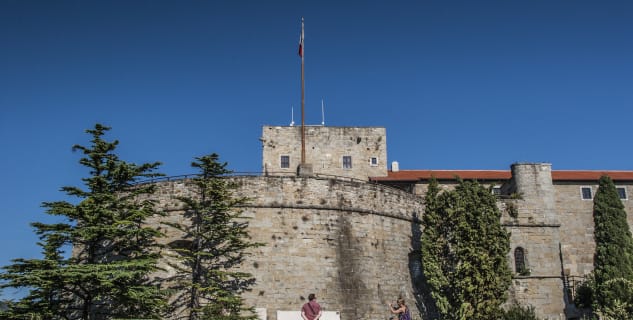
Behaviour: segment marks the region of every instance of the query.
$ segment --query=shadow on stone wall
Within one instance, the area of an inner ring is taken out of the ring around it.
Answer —
[[[433,301],[432,301],[427,280],[423,272],[421,254],[421,237],[422,233],[421,226],[421,221],[418,217],[418,213],[413,213],[411,224],[411,246],[412,250],[409,254],[409,270],[412,283],[413,292],[415,299],[415,304],[420,313],[421,319],[438,319],[439,317]]]
[[[340,221],[340,232],[338,236],[337,256],[337,261],[339,269],[339,285],[344,297],[348,297],[347,302],[342,305],[341,314],[349,315],[349,319],[361,319],[364,315],[357,313],[366,309],[364,294],[368,292],[360,273],[361,267],[361,263],[357,254],[363,251],[359,244],[359,240],[354,236],[352,224],[346,217],[339,217]]]
[[[588,310],[582,310],[577,308],[573,300],[573,296],[572,289],[570,285],[569,281],[565,273],[564,266],[564,261],[562,247],[562,245],[559,241],[559,255],[561,270],[561,279],[563,283],[563,290],[564,308],[565,316],[568,318],[575,318],[579,319],[585,317],[590,319],[591,312]]]

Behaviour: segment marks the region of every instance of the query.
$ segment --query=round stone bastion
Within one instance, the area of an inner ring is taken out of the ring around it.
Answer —
[[[419,220],[424,210],[421,197],[394,188],[369,182],[341,178],[310,176],[231,176],[239,186],[235,195],[249,198],[246,205],[241,207],[249,225],[248,230],[253,242],[263,243],[260,247],[252,248],[239,270],[253,274],[256,282],[243,296],[247,306],[253,306],[268,320],[277,320],[277,311],[299,311],[310,293],[315,293],[324,311],[338,312],[342,320],[386,319],[391,315],[386,304],[400,297],[405,299],[414,319],[419,319],[424,307],[422,300],[420,258],[420,241],[421,227]],[[176,197],[194,195],[194,189],[190,179],[170,180],[155,182],[158,188],[153,198],[168,215],[158,219],[183,223],[183,205]],[[157,220],[150,223],[160,224],[165,235],[164,244],[179,240],[180,234]]]

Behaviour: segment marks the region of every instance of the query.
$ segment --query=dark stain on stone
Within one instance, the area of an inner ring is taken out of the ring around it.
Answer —
[[[344,194],[339,193],[338,195],[337,193],[337,205],[339,208],[343,208],[351,205],[351,201],[345,198]]]
[[[336,181],[333,179],[329,179],[328,182],[328,191],[330,191],[331,192],[334,188],[335,184],[336,186]]]
[[[345,218],[339,218],[341,219],[338,237],[338,246],[336,247],[337,255],[336,261],[338,265],[338,283],[341,291],[347,297],[349,302],[342,307],[341,313],[350,315],[352,319],[361,319],[366,315],[357,313],[367,309],[364,302],[369,291],[363,281],[362,275],[360,272],[363,263],[358,255],[363,249],[354,235],[352,223]]]
[[[259,291],[258,295],[260,296],[264,296],[265,291]]]
[[[259,263],[258,262],[254,262],[253,265],[253,267],[257,269],[259,267]]]

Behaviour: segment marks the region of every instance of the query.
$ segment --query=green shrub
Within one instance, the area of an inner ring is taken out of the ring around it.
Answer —
[[[535,310],[533,306],[522,306],[516,303],[509,308],[503,314],[502,320],[541,320],[537,316]]]
[[[579,308],[591,308],[593,304],[595,297],[595,281],[592,273],[586,277],[584,281],[577,286],[575,295],[574,300],[575,305]]]
[[[631,319],[631,314],[633,314],[633,282],[622,278],[615,278],[604,283],[600,288],[600,290],[605,297],[605,302],[594,307],[595,311],[602,319],[617,320],[624,320]]]

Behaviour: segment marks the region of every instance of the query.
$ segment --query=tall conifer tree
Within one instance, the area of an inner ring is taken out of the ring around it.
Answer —
[[[49,214],[65,218],[66,222],[54,224],[36,223],[32,224],[43,241],[44,258],[40,260],[15,259],[13,265],[6,266],[0,278],[7,280],[3,287],[25,287],[30,289],[30,295],[10,308],[9,314],[19,319],[21,310],[35,310],[39,314],[32,315],[44,319],[67,319],[156,318],[164,304],[164,297],[156,285],[149,282],[148,275],[155,270],[158,257],[155,240],[161,234],[154,228],[146,225],[147,219],[158,214],[148,196],[154,192],[154,184],[138,184],[138,180],[159,176],[155,171],[159,162],[138,165],[120,160],[114,152],[119,141],[107,142],[102,137],[110,128],[97,123],[94,128],[86,132],[92,135],[91,146],[74,145],[73,150],[81,151],[84,157],[78,162],[89,169],[89,177],[83,178],[84,188],[69,186],[61,188],[67,195],[77,199],[76,203],[65,201],[47,202],[43,204]],[[63,258],[61,250],[64,246],[72,246],[72,255],[68,258]]]
[[[189,320],[208,319],[220,320],[227,319],[256,319],[250,308],[244,307],[240,294],[251,286],[254,280],[250,274],[236,271],[237,267],[243,262],[249,248],[260,245],[251,241],[247,231],[247,222],[239,206],[246,202],[246,198],[234,195],[236,184],[225,176],[233,172],[226,168],[228,163],[220,163],[218,154],[211,154],[195,159],[191,166],[200,170],[199,176],[193,179],[194,196],[178,198],[185,204],[185,223],[168,224],[182,232],[184,241],[179,241],[171,248],[178,253],[172,266],[177,273],[166,281],[172,285],[175,312],[184,312]]]
[[[429,184],[425,198],[425,212],[422,218],[423,230],[422,234],[421,245],[422,269],[426,279],[433,306],[427,306],[427,308],[436,312],[438,311],[444,314],[448,312],[450,308],[447,297],[441,293],[441,289],[449,284],[445,273],[447,260],[439,259],[448,249],[448,242],[442,232],[445,228],[446,220],[441,218],[438,206],[438,198],[440,190],[439,185],[436,179],[432,179]]]
[[[496,319],[502,314],[500,306],[505,302],[506,293],[511,281],[511,274],[507,260],[509,249],[509,234],[500,224],[501,214],[496,205],[496,199],[490,190],[475,182],[461,181],[455,190],[439,193],[436,185],[431,183],[427,197],[425,217],[423,221],[424,229],[422,238],[423,256],[423,270],[427,279],[441,319]]]
[[[594,198],[594,235],[596,243],[596,251],[594,260],[595,292],[595,305],[598,310],[611,306],[615,300],[628,304],[628,308],[633,312],[633,292],[630,287],[630,283],[633,279],[633,241],[627,220],[627,215],[616,188],[611,178],[604,176],[599,180],[599,187]],[[629,301],[622,301],[625,297]]]

